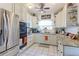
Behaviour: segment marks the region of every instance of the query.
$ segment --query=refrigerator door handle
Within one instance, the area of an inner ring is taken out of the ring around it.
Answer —
[[[8,20],[6,11],[5,10],[4,17],[4,40],[6,40],[6,49],[7,49],[8,37]]]
[[[0,31],[0,46],[1,46],[3,42],[2,39],[3,41],[2,34],[2,28]]]
[[[2,28],[0,31],[0,37],[2,34]]]

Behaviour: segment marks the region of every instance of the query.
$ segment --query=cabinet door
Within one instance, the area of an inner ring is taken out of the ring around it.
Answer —
[[[34,35],[30,35],[28,36],[27,37],[27,46],[29,46],[34,43],[33,38],[32,36]]]
[[[15,10],[14,10],[16,14],[20,15],[21,13],[21,7],[19,3],[17,4],[18,3],[13,4],[15,5]]]
[[[33,36],[34,42],[39,43],[46,43],[45,38],[44,40],[44,35],[40,34],[33,34]]]
[[[79,56],[79,48],[78,47],[74,47],[64,46],[64,56]]]
[[[67,26],[77,26],[78,24],[78,8],[77,4],[73,3],[72,2],[70,6],[70,3],[68,3],[67,8]]]
[[[78,20],[77,19],[78,23],[79,25],[79,3],[77,4],[78,8],[78,18],[77,16]]]
[[[57,27],[66,27],[66,17],[65,13],[66,15],[65,11],[66,12],[64,8],[63,10],[58,13],[55,18],[56,26]]]
[[[48,43],[52,45],[57,45],[57,40],[56,35],[49,35],[48,39]]]
[[[5,9],[9,11],[12,11],[12,3],[0,3],[0,8],[1,8]]]

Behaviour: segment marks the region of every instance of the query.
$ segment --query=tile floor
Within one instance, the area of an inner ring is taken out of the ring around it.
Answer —
[[[34,45],[27,49],[26,49],[20,54],[17,56],[57,56],[57,47],[55,46],[47,45],[35,44]]]

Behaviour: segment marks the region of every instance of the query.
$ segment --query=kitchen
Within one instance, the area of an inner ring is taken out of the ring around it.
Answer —
[[[15,48],[11,48],[12,50],[7,49],[7,47],[6,47],[5,51],[7,52],[1,52],[1,50],[0,51],[1,53],[0,54],[1,56],[5,55],[4,56],[12,55],[23,56],[79,56],[79,51],[78,53],[79,47],[79,3],[3,3],[1,4],[0,2],[0,8],[4,9],[8,11],[18,15],[16,18],[17,18],[17,21],[14,21],[12,28],[14,26],[13,30],[15,28],[17,28],[15,33],[14,34],[16,33],[17,35],[13,35],[12,38],[13,36],[16,38],[12,39],[17,39],[17,43],[16,41],[16,40],[15,41],[15,42],[11,40],[9,40],[13,42],[11,42],[14,47]],[[16,27],[15,27],[14,23],[18,26]],[[0,24],[2,24],[1,21],[0,19]],[[1,25],[0,28],[1,29],[2,29]],[[23,33],[22,35],[21,37],[21,33]],[[6,46],[10,45],[10,42],[9,44]],[[14,44],[16,43],[18,44],[14,45]],[[10,30],[12,30],[11,28]],[[12,31],[11,33],[13,33]],[[0,47],[1,48],[1,45]]]

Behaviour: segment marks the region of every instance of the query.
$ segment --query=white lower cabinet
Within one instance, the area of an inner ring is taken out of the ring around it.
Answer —
[[[29,35],[27,38],[27,46],[29,46],[34,43],[33,38],[32,40],[32,35]]]
[[[33,35],[33,39],[35,43],[42,43],[44,41],[43,38],[41,34],[38,34],[34,33]]]
[[[75,47],[69,46],[64,46],[64,56],[79,56],[79,47]]]
[[[57,39],[55,35],[51,35],[41,34],[34,33],[36,34],[33,34],[33,36],[34,42],[39,43],[48,44],[53,45],[57,45]],[[48,36],[48,41],[47,39],[46,41],[44,36]]]
[[[52,45],[57,45],[57,40],[56,35],[48,35],[48,43]]]

